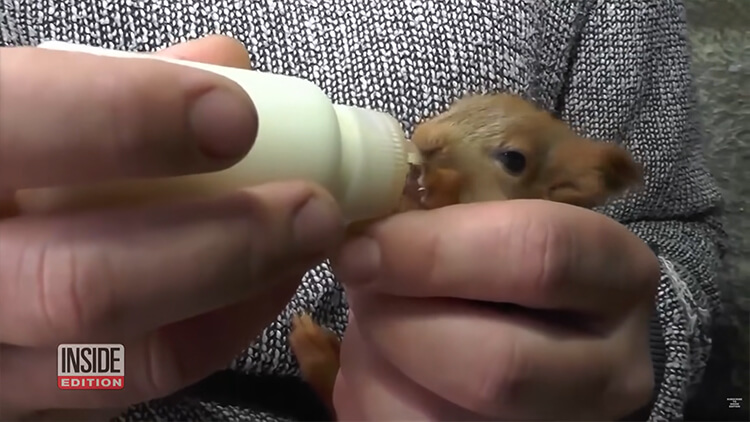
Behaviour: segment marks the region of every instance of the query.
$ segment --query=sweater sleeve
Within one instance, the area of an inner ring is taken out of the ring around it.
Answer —
[[[564,94],[559,99],[558,109],[562,117],[581,132],[591,137],[620,143],[627,147],[644,167],[646,181],[642,189],[605,207],[602,211],[626,225],[654,249],[661,264],[661,278],[651,332],[652,355],[656,378],[654,400],[648,410],[652,421],[672,421],[682,419],[685,404],[702,375],[711,348],[710,325],[720,306],[719,293],[715,281],[723,249],[723,232],[720,221],[721,197],[703,159],[703,140],[697,116],[684,5],[678,0],[647,2],[635,0],[593,1],[580,25],[580,38],[572,58]]]

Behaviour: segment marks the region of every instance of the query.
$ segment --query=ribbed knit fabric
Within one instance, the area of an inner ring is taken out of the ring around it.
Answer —
[[[691,386],[699,381],[710,350],[709,324],[720,303],[713,281],[719,259],[722,229],[714,216],[721,198],[704,164],[700,129],[696,120],[684,10],[680,0],[606,0],[506,0],[502,1],[436,0],[168,0],[3,0],[0,16],[0,45],[31,45],[52,38],[128,50],[149,51],[214,32],[233,36],[245,43],[256,68],[310,79],[321,86],[335,102],[373,108],[393,114],[409,132],[418,120],[443,110],[453,99],[465,93],[504,90],[519,93],[556,112],[582,134],[625,144],[647,168],[646,189],[600,210],[622,222],[658,250],[663,269],[653,332],[653,353],[659,380],[650,419],[668,421],[679,419]],[[257,379],[297,375],[297,367],[287,345],[290,314],[303,308],[324,324],[340,334],[347,324],[346,300],[327,263],[322,263],[306,275],[294,299],[273,324],[263,332],[256,344],[231,365],[238,377]],[[122,420],[280,420],[285,418],[265,406],[205,396],[195,391],[134,406]],[[297,402],[290,388],[289,407]]]

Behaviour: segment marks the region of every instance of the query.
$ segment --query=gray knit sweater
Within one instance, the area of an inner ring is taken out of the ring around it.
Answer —
[[[52,38],[130,50],[152,50],[211,33],[229,34],[245,43],[257,68],[301,77],[317,82],[336,102],[384,110],[400,119],[408,132],[420,118],[438,113],[462,93],[504,90],[520,93],[557,113],[583,134],[625,144],[648,169],[645,190],[601,209],[626,225],[657,249],[663,269],[652,333],[652,347],[658,381],[650,414],[652,420],[678,420],[692,387],[700,380],[710,349],[709,325],[720,304],[713,278],[719,264],[721,229],[715,218],[721,198],[704,164],[700,128],[696,121],[684,8],[679,0],[510,0],[498,1],[454,0],[87,0],[3,0],[0,16],[0,45],[30,45]],[[132,407],[122,420],[282,420],[319,419],[310,407],[304,410],[307,391],[288,381],[297,374],[296,364],[288,349],[289,315],[303,308],[325,325],[341,333],[347,322],[346,300],[326,262],[308,272],[292,302],[248,351],[233,362],[231,371],[175,396]]]

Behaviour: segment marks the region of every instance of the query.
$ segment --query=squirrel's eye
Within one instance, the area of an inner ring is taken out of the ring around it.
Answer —
[[[512,150],[497,150],[493,152],[493,158],[507,170],[510,174],[517,175],[523,172],[526,166],[526,157],[520,152]]]

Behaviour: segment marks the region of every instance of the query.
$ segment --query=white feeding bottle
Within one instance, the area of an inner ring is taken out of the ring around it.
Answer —
[[[410,164],[419,164],[419,156],[405,137],[399,122],[387,114],[362,108],[334,104],[318,86],[307,80],[276,74],[206,64],[55,41],[40,43],[39,48],[70,51],[115,57],[146,60],[161,60],[213,72],[231,80],[241,87],[252,100],[257,111],[258,131],[252,149],[241,161],[226,170],[178,177],[138,179],[22,190],[18,194],[19,204],[33,213],[109,206],[177,196],[197,196],[222,193],[267,182],[296,179],[317,182],[335,196],[348,222],[384,216],[397,207],[409,175]]]

